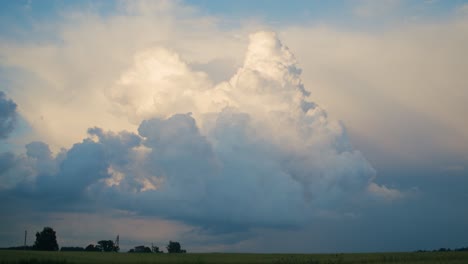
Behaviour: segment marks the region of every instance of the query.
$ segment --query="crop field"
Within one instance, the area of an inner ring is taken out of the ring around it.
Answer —
[[[405,263],[464,264],[468,264],[468,252],[434,252],[412,253],[383,253],[361,254],[236,254],[214,253],[198,254],[194,253],[184,254],[178,254],[112,253],[90,252],[51,252],[29,251],[6,251],[0,251],[0,264],[44,264],[49,263],[56,264],[119,263],[125,264],[136,263],[140,264],[149,263],[169,263],[200,264],[247,263],[258,264],[262,263],[285,264],[326,264],[365,263],[369,264],[386,263]]]

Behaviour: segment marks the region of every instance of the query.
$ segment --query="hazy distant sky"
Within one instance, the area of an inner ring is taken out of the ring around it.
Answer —
[[[330,252],[399,251],[468,246],[468,71],[468,1],[202,1],[33,1],[1,1],[0,7],[0,247],[22,244],[24,229],[32,234],[48,225],[57,231],[60,246],[83,246],[120,235],[123,250],[142,244],[166,245],[169,240],[179,241],[189,252]]]

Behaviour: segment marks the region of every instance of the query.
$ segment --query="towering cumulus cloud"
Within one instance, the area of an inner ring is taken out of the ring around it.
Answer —
[[[52,158],[47,145],[38,142],[28,145],[27,161],[34,174],[15,189],[36,194],[46,191],[48,197],[68,197],[60,201],[83,205],[92,200],[104,207],[130,211],[142,215],[153,215],[215,230],[240,230],[256,227],[285,227],[300,226],[323,214],[345,215],[351,213],[355,204],[374,195],[393,193],[392,197],[398,197],[398,191],[374,184],[375,171],[362,155],[351,147],[342,123],[329,120],[325,111],[310,100],[311,94],[303,85],[300,77],[301,72],[293,55],[272,32],[259,32],[251,35],[244,63],[228,81],[213,85],[207,74],[192,70],[175,52],[159,47],[140,52],[135,56],[133,65],[127,69],[105,93],[112,103],[113,111],[128,117],[131,122],[139,124],[138,133],[106,131],[100,128],[88,129],[89,138]]]

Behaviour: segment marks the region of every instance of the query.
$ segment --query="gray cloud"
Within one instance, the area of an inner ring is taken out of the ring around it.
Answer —
[[[84,140],[83,142],[75,144],[66,154],[66,155],[59,165],[59,170],[57,174],[44,176],[38,178],[38,185],[46,188],[52,186],[57,194],[65,197],[74,198],[80,198],[83,193],[89,185],[101,179],[109,177],[107,170],[109,164],[106,158],[103,146],[90,140]]]
[[[362,196],[361,192],[365,190],[371,175],[363,169],[350,164],[360,161],[360,156],[343,150],[338,153],[332,152],[320,159],[335,166],[331,172],[328,164],[318,165],[306,153],[296,154],[285,152],[279,146],[266,142],[258,135],[252,134],[254,126],[248,114],[227,108],[217,116],[212,127],[205,137],[190,114],[178,114],[166,119],[152,119],[143,121],[139,128],[139,135],[126,132],[117,133],[96,128],[89,129],[90,138],[74,145],[71,149],[60,153],[53,159],[47,144],[40,142],[34,142],[27,145],[27,155],[19,160],[33,172],[26,181],[13,188],[9,193],[16,199],[33,199],[34,207],[55,211],[95,210],[96,206],[108,209],[119,209],[134,212],[140,215],[155,216],[176,220],[201,227],[210,232],[236,232],[256,227],[297,227],[303,225],[324,210],[336,211],[338,215],[347,213],[344,198]],[[5,163],[11,162],[16,158],[12,155],[5,155]],[[342,167],[346,174],[336,167]]]
[[[122,166],[126,165],[131,160],[129,149],[136,147],[140,145],[141,139],[138,135],[125,131],[120,132],[116,133],[110,131],[106,133],[102,128],[95,127],[88,129],[88,135],[97,137],[99,143],[103,146],[106,158],[113,161],[113,163]]]
[[[17,113],[16,112],[17,106],[15,102],[14,102],[10,99],[8,99],[3,91],[0,91],[0,139],[6,139],[13,130],[15,126],[17,117]]]
[[[56,158],[53,157],[48,145],[46,143],[38,141],[34,141],[26,145],[26,157],[33,161],[35,165],[35,170],[37,173],[42,175],[47,174],[52,174],[56,173],[57,169],[57,163],[56,159],[59,160],[63,157],[60,155]]]
[[[10,167],[10,165],[14,163],[15,155],[12,153],[10,152],[0,153],[0,175],[3,175]]]

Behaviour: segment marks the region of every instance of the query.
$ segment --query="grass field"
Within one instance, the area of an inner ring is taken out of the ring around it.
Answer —
[[[441,264],[445,263],[450,264],[468,264],[468,252],[436,252],[414,253],[383,253],[361,254],[223,254],[219,253],[201,254],[143,254],[84,252],[51,252],[29,251],[9,251],[0,251],[0,264],[10,264],[14,263],[23,264],[40,264],[51,263],[55,264],[118,263],[126,264],[135,263],[141,264],[148,263],[167,263],[200,264],[204,263],[208,264],[239,263],[256,263],[293,264],[297,263],[310,264],[326,264],[365,263],[369,264],[386,263],[416,263]]]

